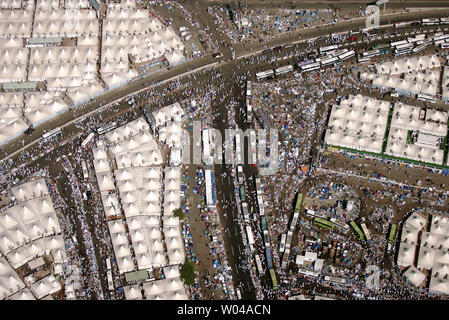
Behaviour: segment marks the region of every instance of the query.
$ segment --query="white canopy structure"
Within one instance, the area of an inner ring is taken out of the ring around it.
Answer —
[[[47,9],[39,10],[39,5],[34,18],[33,35],[36,37],[53,37],[57,36],[66,37],[75,37],[79,35],[91,34],[92,35],[98,35],[99,29],[99,24],[94,10],[87,9],[79,10],[66,10],[55,8],[49,10]]]
[[[406,225],[411,228],[418,229],[416,230],[421,230],[425,225],[427,221],[427,220],[424,216],[419,213],[416,212],[412,214],[406,219],[405,224]]]
[[[449,99],[449,66],[445,66],[443,70],[442,82],[441,83],[442,91],[441,89],[442,95],[442,99],[446,101],[448,101]]]
[[[429,288],[429,291],[433,293],[442,294],[449,294],[449,280],[438,277],[431,277]]]
[[[449,235],[449,218],[447,217],[440,216],[436,215],[433,215],[432,218],[431,223],[431,227],[430,231],[435,234],[445,235],[443,236]]]
[[[401,242],[399,247],[399,251],[397,259],[397,262],[398,266],[407,267],[411,265],[413,265],[416,248],[416,246],[402,242]]]
[[[434,250],[429,247],[423,246],[421,246],[419,250],[418,260],[417,265],[418,268],[423,269],[432,269],[434,262],[435,258],[435,254]]]
[[[0,8],[3,9],[20,9],[22,6],[22,0],[0,0]]]
[[[47,296],[60,290],[61,290],[61,286],[59,282],[53,275],[50,275],[37,281],[31,284],[31,289],[39,300]]]
[[[388,101],[381,101],[359,95],[355,96],[350,95],[347,99],[342,99],[339,105],[333,105],[325,138],[325,142],[330,145],[333,145],[360,150],[380,153],[382,150],[382,144],[386,128],[389,105]]]
[[[448,113],[429,109],[425,110],[412,106],[406,105],[402,103],[398,103],[394,107],[386,153],[394,156],[432,163],[442,164],[444,154],[443,150],[440,150],[439,145],[433,146],[419,143],[412,144],[408,143],[408,132],[411,131],[431,135],[442,139],[447,133],[447,121]],[[423,112],[427,115],[422,116]]]
[[[26,96],[24,112],[25,115],[35,127],[57,116],[61,113],[68,109],[68,106],[59,93],[53,92],[33,92],[31,93],[27,93]]]
[[[5,143],[17,137],[23,133],[28,127],[22,116],[23,99],[23,95],[20,93],[0,93],[0,145]],[[0,74],[2,67],[0,64]]]
[[[150,269],[183,263],[185,258],[183,239],[180,230],[179,219],[172,216],[172,211],[166,211],[167,206],[173,206],[180,207],[181,167],[167,167],[163,172],[161,166],[163,162],[162,155],[158,143],[150,132],[149,126],[144,119],[140,118],[106,133],[104,137],[108,144],[107,151],[105,145],[99,141],[93,150],[94,156],[94,165],[100,189],[102,193],[102,200],[106,215],[115,253],[118,263],[120,273],[136,270],[129,247],[133,248],[138,270]],[[134,286],[129,286],[128,291],[125,295],[130,299],[141,299]],[[178,297],[185,297],[185,292],[176,287],[170,295]],[[112,172],[109,164],[108,153],[115,158],[114,162],[117,168]],[[161,219],[162,193],[164,187],[164,210],[163,225]],[[121,216],[122,211],[126,219],[114,220]],[[125,233],[126,223],[129,237]],[[169,216],[165,216],[167,212],[171,212]],[[164,182],[162,178],[163,173],[165,177]]]
[[[18,275],[3,256],[0,259],[0,298],[5,298],[25,288],[25,285]]]
[[[412,245],[416,245],[418,240],[418,233],[419,233],[418,229],[414,228],[407,227],[407,225],[405,225],[402,230],[401,239],[401,241]]]
[[[116,258],[118,266],[120,273],[123,273],[135,270],[134,264],[132,258],[131,252],[128,246],[128,241],[123,220],[115,220],[110,222],[109,220],[108,225],[111,237]]]
[[[141,290],[140,285],[136,284],[136,285],[125,286],[124,288],[125,296],[126,300],[142,300],[143,298]]]
[[[420,271],[415,267],[414,266],[410,266],[403,274],[406,279],[415,286],[417,286],[421,285],[426,278],[426,275]]]
[[[8,297],[8,300],[36,300],[36,299],[28,288],[25,288],[20,291]]]
[[[184,46],[181,40],[176,34],[171,27],[167,27],[155,17],[150,16],[149,11],[140,9],[136,9],[135,4],[131,6],[120,4],[116,5],[108,5],[108,10],[104,21],[102,30],[103,34],[101,70],[102,77],[109,87],[119,84],[137,76],[133,69],[129,69],[128,62],[130,55],[133,61],[138,64],[155,62],[161,60],[165,56],[170,64],[176,64],[184,60]]]
[[[161,127],[165,125],[166,123],[171,122],[181,122],[184,115],[184,111],[181,106],[178,102],[177,102],[173,104],[160,109],[157,111],[153,112],[153,116],[155,120],[155,124],[157,127]]]
[[[145,294],[147,300],[184,300],[188,299],[185,290],[184,286],[180,278],[173,278],[169,279],[165,279],[147,282],[143,284],[143,287]]]
[[[413,72],[422,71],[428,69],[441,68],[441,63],[437,55],[431,55],[425,56],[415,57],[400,59],[393,61],[389,61],[375,64],[376,72],[379,74],[387,74],[394,75]]]
[[[13,188],[12,192],[17,201],[15,205],[6,209],[0,213],[0,250],[7,255],[8,259],[15,269],[31,260],[45,254],[49,254],[53,255],[54,262],[63,262],[67,261],[64,242],[61,235],[61,229],[50,197],[44,179],[37,179]]]
[[[120,216],[121,214],[121,206],[117,197],[115,193],[103,192],[101,196],[102,201],[105,212],[107,218],[115,216]]]

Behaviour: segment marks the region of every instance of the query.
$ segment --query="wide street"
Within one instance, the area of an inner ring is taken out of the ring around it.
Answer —
[[[305,52],[307,39],[316,38],[350,30],[358,30],[365,27],[365,19],[342,22],[302,31],[294,35],[288,35],[268,42],[248,45],[242,44],[233,48],[237,59],[233,60],[229,42],[223,41],[218,32],[212,32],[212,40],[219,44],[223,57],[216,59],[209,55],[149,75],[106,93],[82,105],[68,111],[34,130],[30,136],[24,135],[0,148],[0,159],[16,159],[24,151],[30,152],[33,161],[39,161],[39,150],[34,148],[41,139],[42,134],[57,127],[62,128],[64,139],[68,141],[79,141],[78,137],[82,130],[76,128],[75,123],[88,116],[97,119],[100,110],[106,110],[111,105],[124,97],[147,91],[162,92],[169,87],[171,80],[178,80],[182,83],[188,83],[190,74],[198,74],[194,88],[204,88],[210,85],[220,86],[220,82],[226,82],[225,91],[217,91],[218,98],[228,94],[227,98],[218,99],[212,104],[214,112],[214,127],[222,131],[230,127],[227,117],[227,108],[232,98],[239,104],[236,108],[237,124],[243,129],[247,129],[242,119],[242,115],[238,109],[244,105],[244,86],[235,80],[237,76],[253,79],[255,73],[275,66],[291,64],[297,59],[297,53]],[[237,212],[234,196],[234,184],[230,179],[232,166],[222,165],[215,168],[221,218],[223,226],[231,231],[224,233],[226,249],[231,263],[233,277],[235,285],[241,284],[242,298],[247,299],[255,299],[254,288],[248,271],[238,267],[246,260],[242,254],[243,246],[238,223],[235,220]],[[389,24],[401,21],[415,21],[425,17],[440,17],[447,16],[447,9],[421,12],[401,13],[381,17],[381,24]],[[161,106],[187,98],[182,90],[170,96],[161,96]],[[341,8],[350,4],[344,1],[321,1],[317,3],[307,1],[304,5],[329,7],[331,3]],[[244,168],[249,194],[254,194],[251,180],[247,180],[257,171],[247,164]],[[203,25],[215,30],[212,19],[201,18],[202,14],[196,14]],[[449,6],[445,1],[430,1],[425,5],[436,7]],[[290,47],[284,48],[280,54],[276,54],[272,51],[261,51],[281,45]],[[355,50],[363,48],[367,44],[360,41],[351,45]],[[391,1],[391,6],[400,8],[404,6],[402,1]],[[318,39],[312,49],[325,45],[325,41]],[[272,63],[268,62],[274,57],[280,58],[285,56],[291,57]],[[119,113],[126,110],[128,106],[124,103],[119,106]],[[206,6],[214,2],[202,0],[199,4]],[[400,33],[410,32],[412,28],[401,28]],[[391,25],[381,30],[395,30]],[[253,195],[249,201],[252,206],[255,202]],[[232,205],[225,206],[225,200],[231,201]],[[219,78],[213,78],[217,73],[224,74]],[[295,1],[289,1],[288,4],[295,6]],[[391,39],[384,39],[377,42],[385,42]],[[272,2],[268,5],[278,5]],[[429,30],[435,28],[425,27]]]

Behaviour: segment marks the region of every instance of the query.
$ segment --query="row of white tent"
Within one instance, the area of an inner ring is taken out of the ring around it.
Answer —
[[[0,9],[20,9],[22,6],[22,0],[0,0]]]
[[[370,73],[361,73],[361,79],[371,81],[373,87],[378,88],[395,89],[397,91],[407,95],[414,95],[421,94],[435,96],[437,92],[440,71],[434,70],[431,72],[412,74],[406,76],[402,78],[395,76]]]
[[[409,131],[418,132],[421,134],[426,134],[432,137],[439,137],[442,139],[447,135],[447,125],[448,113],[434,110],[428,109],[424,118],[420,118],[423,111],[421,108],[400,103],[396,103],[394,107],[386,151],[387,154],[402,158],[406,158],[429,163],[442,164],[444,155],[444,151],[439,148],[439,145],[435,145],[409,144],[408,139]]]
[[[149,11],[132,8],[127,8],[126,5],[117,8],[109,7],[103,25],[102,59],[101,72],[104,79],[108,86],[120,84],[120,81],[126,81],[135,75],[129,74],[130,70],[127,63],[131,54],[135,63],[145,63],[160,60],[164,57],[172,64],[176,64],[184,60],[184,46],[181,40],[176,34],[172,28],[164,25],[161,21],[154,17],[150,16]],[[108,79],[114,77],[115,74],[115,79]]]
[[[330,145],[335,145],[353,149],[362,150],[381,153],[382,145],[387,123],[389,108],[389,102],[378,100],[360,95],[355,96],[351,95],[347,98],[343,98],[338,105],[334,105],[332,108],[325,137],[325,142]]]
[[[62,1],[58,0],[38,0],[37,3],[37,10],[46,10],[51,11],[59,9],[61,4],[62,5],[69,10],[69,8],[84,9],[89,8],[89,0],[66,0]]]
[[[441,87],[442,85],[442,96],[443,100],[448,101],[449,101],[449,66],[445,66],[443,70],[442,82]]]
[[[440,60],[437,55],[429,55],[427,56],[413,57],[409,57],[392,61],[381,62],[375,64],[375,67],[377,74],[383,74],[396,75],[413,72],[422,71],[429,69],[440,68],[441,64]]]
[[[161,152],[156,141],[150,132],[150,128],[144,119],[140,118],[105,134],[107,145],[100,141],[94,151],[94,165],[106,215],[110,219],[108,224],[120,273],[132,271],[136,269],[150,269],[154,267],[161,267],[171,264],[179,264],[185,260],[184,245],[180,231],[179,219],[171,216],[171,210],[169,216],[161,218],[161,209],[162,171],[160,166],[163,162]],[[179,207],[180,203],[180,168],[165,168],[165,185],[167,198],[164,202],[164,208]],[[108,152],[115,159],[118,169],[112,172]],[[125,232],[125,223],[129,231],[129,240]],[[135,256],[131,255],[130,244],[134,250]],[[123,220],[121,211],[125,216]]]
[[[30,300],[41,299],[51,294],[61,290],[61,285],[54,275],[51,274],[30,284],[31,290],[27,288],[24,282],[10,265],[4,257],[0,257],[0,299],[17,300]]]
[[[431,280],[429,286],[429,291],[436,293],[449,294],[448,278],[449,274],[449,237],[445,232],[449,226],[449,218],[436,215],[430,215],[431,223],[430,232],[420,232],[427,223],[427,217],[415,211],[409,218],[408,217],[403,225],[397,263],[403,267],[409,267],[403,274],[405,278],[415,286],[422,286],[426,277],[422,270],[431,270]],[[416,249],[419,249],[417,261],[415,262]],[[420,243],[419,248],[416,246]]]
[[[98,43],[87,45],[80,45],[72,47],[37,47],[31,48],[30,57],[30,64],[51,63],[59,64],[62,63],[74,63],[91,62],[96,63],[98,59]]]
[[[95,11],[90,9],[68,10],[72,8],[83,8],[87,5],[67,2],[61,7],[58,1],[38,3],[33,26],[33,37],[63,36],[77,36],[77,47],[41,47],[25,48],[23,39],[11,33],[3,38],[0,36],[0,54],[3,58],[0,64],[0,82],[45,81],[48,91],[64,91],[75,106],[81,104],[105,91],[96,78],[98,54],[98,21]],[[103,31],[101,77],[108,89],[112,89],[124,84],[135,78],[140,74],[128,64],[130,54],[134,62],[141,63],[166,58],[169,63],[176,64],[184,60],[184,45],[171,27],[167,27],[158,19],[149,15],[148,10],[136,9],[135,3],[126,1],[119,4],[108,5],[107,17]],[[28,122],[36,126],[67,110],[66,102],[60,98],[56,98],[51,101],[47,98],[40,108],[35,105],[24,107],[25,115],[29,122],[21,117],[14,118],[19,112],[13,111],[14,115],[0,118],[0,143],[4,144],[22,134],[28,127]],[[1,23],[31,23],[33,18],[32,10],[1,10],[0,34],[1,34]],[[168,130],[164,129],[162,135],[166,141],[173,141],[172,135],[180,131],[179,126],[173,125]],[[144,29],[140,31],[129,29],[133,26]],[[121,34],[119,25],[126,26]]]
[[[30,285],[31,292],[26,286],[14,270],[19,268],[29,262],[44,255],[52,255],[52,264],[60,265],[68,261],[65,249],[65,245],[57,216],[44,179],[40,178],[30,181],[11,188],[14,204],[0,213],[0,298],[17,299],[21,300],[40,299],[60,290],[62,286],[52,274],[36,281],[36,278]],[[13,97],[3,97],[2,101],[19,102],[21,98]]]
[[[68,106],[66,102],[58,92],[45,92],[13,93],[0,93],[0,110],[1,114],[0,121],[0,142],[5,142],[23,133],[28,127],[27,121],[33,125],[37,126],[46,121],[55,117],[63,111],[67,110]]]
[[[184,286],[182,281],[178,276],[176,277],[163,279],[146,282],[141,285],[132,285],[124,287],[125,296],[127,300],[142,300],[143,298],[141,287],[143,288],[144,293],[146,300],[186,300],[189,298],[186,294]]]

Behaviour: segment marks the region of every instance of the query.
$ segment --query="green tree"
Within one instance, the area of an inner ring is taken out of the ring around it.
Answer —
[[[185,215],[184,211],[180,208],[176,208],[178,209],[173,210],[173,216],[177,217],[181,220],[184,220],[185,216]]]
[[[195,266],[193,262],[191,261],[186,259],[184,264],[182,266],[180,271],[180,275],[186,285],[193,285],[195,282],[196,275],[195,272]]]

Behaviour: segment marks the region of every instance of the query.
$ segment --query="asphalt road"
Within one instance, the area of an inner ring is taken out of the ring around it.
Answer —
[[[23,135],[16,139],[0,147],[0,161],[8,159],[38,142],[41,138],[42,134],[57,127],[62,127],[68,125],[103,106],[107,105],[128,95],[136,93],[142,90],[154,89],[157,85],[174,77],[181,77],[190,71],[212,65],[214,62],[228,63],[231,59],[231,52],[229,48],[223,48],[222,51],[224,56],[218,60],[213,58],[209,55],[194,60],[171,68],[168,70],[162,70],[158,73],[149,75],[143,78],[125,85],[89,101],[84,107],[80,106],[68,111],[38,127],[34,131],[31,136]],[[347,21],[335,24],[331,26],[311,29],[299,32],[301,39],[312,38],[348,30],[357,30],[365,27],[365,22],[362,18],[356,21]],[[268,48],[295,43],[299,41],[298,35],[290,35],[262,44],[242,45],[234,47],[237,58],[251,54],[260,54],[261,50]],[[417,12],[407,14],[381,17],[381,24],[393,23],[400,21],[411,21],[418,20],[424,17],[440,17],[447,16],[447,11],[438,10],[430,12]]]
[[[94,117],[100,105],[107,105],[127,95],[144,90],[157,90],[158,84],[163,83],[161,87],[165,86],[166,81],[174,77],[181,77],[191,70],[214,64],[217,60],[207,56],[144,78],[121,87],[91,101],[83,108],[78,108],[68,111],[57,118],[36,129],[31,136],[24,136],[3,147],[0,152],[0,156],[5,159],[15,154],[24,146],[18,141],[24,139],[25,146],[31,146],[40,139],[42,133],[58,126],[64,126],[63,133],[76,132],[72,124],[78,119],[90,114]],[[231,232],[225,234],[226,249],[234,252],[235,263],[231,263],[235,284],[242,283],[245,285],[241,288],[243,298],[250,299],[255,298],[251,280],[247,272],[238,268],[238,264],[244,261],[236,252],[240,252],[243,246],[238,226],[232,219],[237,212],[235,203],[221,213],[226,213],[226,217],[222,216],[225,226],[230,228]],[[240,103],[244,103],[241,87],[232,81],[238,61],[230,61],[230,49],[224,49],[224,56],[218,65],[214,65],[215,69],[228,75],[225,81],[229,82],[228,92],[232,92],[231,96],[240,99]],[[218,198],[222,205],[224,199],[234,199],[233,183],[226,178],[221,178],[220,173],[226,172],[229,176],[231,168],[227,166],[216,166],[217,186],[219,191]],[[338,32],[350,29],[355,30],[363,26],[364,21],[358,22],[344,22],[325,29],[314,29],[301,32],[302,39],[326,35],[332,32]],[[254,45],[241,48],[239,54],[253,53],[265,47],[290,44],[298,40],[298,36],[287,36],[271,42],[266,45]],[[214,124],[217,129],[229,128],[225,106],[228,101],[224,100],[215,105],[217,114]],[[382,17],[382,22],[410,21],[429,16],[429,13],[420,12],[396,17]],[[271,67],[271,63],[263,62],[256,62],[245,65],[245,69],[239,69],[238,74],[242,75],[248,72],[251,74]],[[247,178],[253,174],[254,168],[245,165],[245,174]],[[446,16],[447,12],[438,11],[431,16]],[[295,47],[283,51],[283,55],[287,54],[289,50],[294,51]],[[292,63],[292,59],[286,59],[283,63]],[[244,125],[239,118],[238,124],[245,129]],[[304,44],[298,44],[297,47],[304,49]],[[268,58],[273,56],[272,52],[267,54]],[[206,76],[202,81],[209,81]],[[316,45],[320,47],[320,41]],[[247,180],[247,185],[251,184]]]

